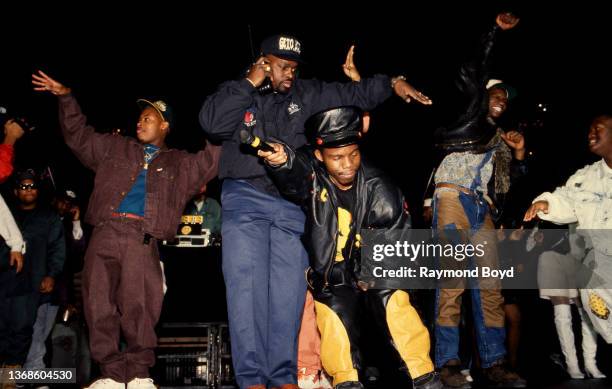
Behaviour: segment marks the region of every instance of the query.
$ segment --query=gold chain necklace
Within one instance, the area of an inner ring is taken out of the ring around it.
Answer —
[[[147,170],[149,165],[149,162],[159,153],[160,149],[157,149],[155,150],[151,153],[149,153],[146,148],[143,149],[145,156],[145,160],[144,169]]]

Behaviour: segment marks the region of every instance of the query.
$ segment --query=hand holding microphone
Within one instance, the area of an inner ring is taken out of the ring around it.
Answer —
[[[240,131],[240,138],[242,143],[248,145],[257,150],[257,155],[265,160],[265,162],[271,166],[280,166],[287,162],[287,155],[283,145],[276,143],[268,143],[263,141],[255,135],[244,129]]]
[[[258,156],[264,158],[265,162],[269,165],[273,167],[277,167],[285,164],[288,158],[283,145],[274,143],[270,145],[274,148],[274,152],[262,151],[258,151]]]

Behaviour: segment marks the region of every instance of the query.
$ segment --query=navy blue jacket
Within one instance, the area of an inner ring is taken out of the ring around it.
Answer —
[[[62,223],[57,213],[49,208],[39,207],[28,211],[17,209],[12,211],[26,243],[26,252],[24,256],[24,266],[21,273],[17,275],[16,280],[18,285],[17,289],[22,290],[25,294],[38,291],[42,279],[47,275],[57,280],[63,270],[66,254],[64,231]],[[18,295],[17,291],[13,292]]]
[[[262,161],[250,150],[240,143],[239,131],[245,124],[245,115],[251,131],[264,140],[273,137],[296,149],[307,143],[304,131],[304,122],[313,114],[329,108],[346,105],[353,105],[365,110],[371,110],[388,98],[392,91],[389,76],[377,75],[371,78],[365,78],[358,82],[341,83],[337,82],[329,83],[316,80],[295,79],[293,86],[287,94],[274,93],[263,96],[245,79],[223,83],[215,93],[208,97],[204,103],[199,116],[200,124],[213,141],[222,141],[222,149],[219,172],[219,178],[246,179],[262,192],[278,196],[278,191],[267,174]]]

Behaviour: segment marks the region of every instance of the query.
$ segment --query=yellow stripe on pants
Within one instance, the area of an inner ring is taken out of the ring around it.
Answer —
[[[321,335],[321,359],[323,367],[327,373],[333,376],[333,385],[335,386],[343,382],[350,381],[358,381],[358,372],[354,367],[352,362],[350,341],[346,330],[338,315],[330,308],[322,303],[315,301],[317,326]]]
[[[416,378],[433,371],[434,367],[429,355],[430,347],[430,340],[428,330],[423,324],[417,312],[410,303],[408,292],[398,290],[391,295],[386,307],[386,320],[395,346],[401,357],[406,364],[412,378]]]

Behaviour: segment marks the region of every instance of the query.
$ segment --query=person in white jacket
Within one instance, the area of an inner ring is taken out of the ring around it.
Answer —
[[[588,317],[583,317],[583,350],[586,370],[589,375],[600,378],[606,377],[597,369],[595,360],[596,348],[596,330],[608,343],[612,343],[612,319],[609,314],[612,307],[612,115],[603,115],[595,118],[592,123],[588,135],[589,150],[603,159],[579,170],[569,178],[565,185],[558,188],[553,192],[546,192],[537,197],[525,214],[524,220],[529,221],[536,217],[559,224],[577,223],[577,232],[585,237],[586,245],[586,256],[582,263],[592,270],[592,275],[585,288],[580,290],[581,299]],[[575,355],[574,345],[568,340],[565,345],[560,335],[562,347],[566,346]]]
[[[23,265],[23,255],[25,246],[22,235],[10,211],[1,195],[0,196],[0,366],[7,368],[20,368],[13,361],[4,359],[10,354],[11,345],[8,340],[11,336],[9,330],[11,325],[10,320],[10,314],[6,309],[8,303],[12,282],[9,282],[15,277],[15,273],[21,272]],[[7,380],[2,387],[7,388],[15,387],[15,382],[11,380]],[[12,267],[15,267],[14,273]]]
[[[4,241],[10,250],[8,262],[10,267],[15,266],[17,274],[19,273],[23,266],[23,253],[25,249],[25,245],[20,231],[10,211],[1,195],[0,196],[0,236]],[[0,258],[0,265],[4,259]]]

